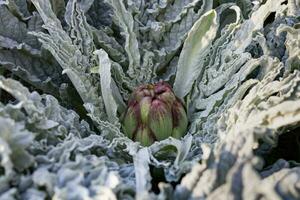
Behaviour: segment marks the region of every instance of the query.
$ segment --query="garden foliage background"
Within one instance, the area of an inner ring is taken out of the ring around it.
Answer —
[[[300,199],[300,139],[299,135],[300,115],[299,26],[300,0],[159,0],[64,0],[0,0],[0,199],[194,199]],[[177,96],[183,100],[188,111],[189,127],[186,135],[179,140],[172,138],[156,142],[149,147],[143,147],[123,135],[119,118],[126,108],[126,103],[132,90],[138,85],[155,82],[160,80],[167,81],[172,85]]]

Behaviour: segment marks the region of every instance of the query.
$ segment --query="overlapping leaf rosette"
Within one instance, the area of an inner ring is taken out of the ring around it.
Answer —
[[[200,0],[148,1],[82,0],[32,0],[28,1],[0,0],[0,122],[0,199],[209,199],[260,199],[299,199],[300,169],[298,164],[300,155],[299,134],[300,116],[299,25],[300,3],[295,0],[242,1]],[[293,154],[285,154],[286,148],[294,148]]]

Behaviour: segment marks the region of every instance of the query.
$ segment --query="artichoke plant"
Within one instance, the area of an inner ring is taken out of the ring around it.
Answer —
[[[186,131],[188,123],[186,112],[181,100],[175,96],[170,85],[162,81],[155,84],[148,84],[140,86],[134,91],[128,103],[128,107],[123,117],[123,129],[126,135],[133,140],[141,142],[142,145],[148,146],[155,141],[159,141],[167,138],[170,136],[177,138],[183,136]]]
[[[53,199],[103,200],[166,199],[185,200],[208,199],[278,199],[300,200],[300,146],[299,142],[300,122],[300,0],[0,0],[0,199],[32,199],[36,200]]]

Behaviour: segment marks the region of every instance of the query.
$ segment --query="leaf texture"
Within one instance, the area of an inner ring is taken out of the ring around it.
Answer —
[[[202,16],[194,25],[188,35],[185,41],[182,52],[179,58],[177,69],[176,78],[174,84],[174,91],[176,95],[180,98],[184,98],[191,88],[197,76],[201,73],[201,69],[199,69],[199,64],[201,58],[202,52],[206,50],[209,46],[214,38],[218,27],[217,19],[217,13],[213,10],[212,10]]]

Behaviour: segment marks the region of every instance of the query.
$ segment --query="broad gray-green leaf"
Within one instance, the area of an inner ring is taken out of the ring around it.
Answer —
[[[180,98],[184,98],[188,93],[191,89],[194,82],[201,72],[202,68],[199,68],[201,60],[201,56],[204,51],[208,48],[215,36],[217,31],[218,26],[217,19],[217,14],[215,10],[211,10],[202,16],[193,26],[186,39],[181,53],[179,59],[178,63],[176,76],[174,84],[174,91],[176,95]]]
[[[187,156],[190,150],[192,143],[192,135],[188,135],[179,140],[171,137],[162,141],[158,143],[155,143],[149,147],[150,157],[151,162],[157,167],[162,167],[165,169],[164,171],[166,179],[170,182],[173,181],[178,181],[182,174],[186,172],[191,166],[190,163],[186,162]],[[165,156],[167,157],[169,154],[169,158],[167,160],[161,159]]]
[[[134,152],[133,156],[133,160],[135,169],[136,182],[136,186],[137,198],[141,198],[149,191],[151,186],[150,184],[151,178],[150,174],[149,161],[149,153],[146,147],[145,147],[138,150],[137,148],[136,152]]]
[[[26,1],[16,0],[7,0],[6,4],[5,2],[4,2],[7,6],[11,13],[12,13],[17,17],[24,21],[29,19],[30,17],[30,13],[27,8],[27,3]],[[0,5],[2,4],[0,1]]]
[[[114,12],[118,22],[119,23],[121,28],[123,29],[126,41],[125,46],[125,50],[127,54],[129,62],[128,71],[128,73],[131,78],[135,78],[137,77],[139,73],[140,61],[140,55],[138,43],[136,35],[134,31],[134,21],[133,17],[130,12],[126,9],[124,4],[123,1],[107,0],[108,3],[114,8]]]
[[[174,61],[181,48],[188,33],[194,24],[203,14],[212,9],[213,2],[209,0],[178,0],[174,1],[162,1],[158,3],[154,1],[148,4],[149,8],[145,12],[141,12],[141,21],[145,20],[146,27],[141,27],[143,37],[138,38],[142,40],[143,48],[145,48],[152,51],[155,55],[153,59],[154,66],[153,73],[154,75],[152,79],[153,81],[157,81],[163,76],[168,76],[167,74],[161,75],[162,71],[175,71],[176,69],[175,65],[170,65],[169,63]],[[157,73],[161,77],[155,77]],[[149,43],[151,40],[151,46]]]
[[[63,14],[65,11],[65,0],[50,0],[51,5],[52,9],[54,12],[59,18],[63,16]]]
[[[67,21],[71,29],[70,36],[72,39],[74,45],[75,43],[83,55],[88,57],[92,57],[91,51],[92,52],[93,52],[95,48],[93,41],[93,35],[90,27],[86,20],[84,13],[81,9],[76,0],[69,0],[66,8],[71,10],[66,13],[70,13],[70,16],[64,18],[70,19],[69,20],[71,21]]]
[[[296,69],[300,70],[300,48],[299,39],[300,29],[296,27],[300,26],[299,25],[299,23],[292,27],[288,26],[283,24],[278,27],[277,31],[277,35],[278,35],[282,32],[287,32],[286,40],[285,43],[287,51],[288,57],[286,61],[286,66],[288,71],[292,71]]]
[[[118,106],[119,106],[116,101],[114,98],[113,91],[112,84],[111,69],[111,62],[107,54],[104,50],[97,50],[93,53],[98,56],[99,62],[99,67],[98,72],[100,76],[102,97],[104,101],[106,113],[107,113],[109,121],[112,123],[114,123],[118,122],[117,113]],[[123,105],[119,105],[124,107],[124,103],[123,102]],[[119,91],[114,91],[117,92]]]
[[[255,158],[253,149],[256,148],[259,142],[264,141],[274,146],[278,137],[285,128],[296,126],[300,121],[300,103],[299,99],[300,93],[300,74],[298,70],[279,80],[277,78],[284,65],[273,65],[259,82],[254,85],[242,100],[237,101],[234,105],[221,115],[217,125],[219,129],[220,139],[216,146],[204,162],[198,166],[188,175],[183,180],[177,191],[187,195],[185,198],[199,199],[200,198],[214,199],[222,196],[224,187],[229,188],[240,183],[239,179],[247,182],[253,177],[252,173],[241,172],[245,166],[256,168],[257,171],[262,168],[257,162],[253,162]],[[286,194],[274,190],[271,194],[268,190],[264,189],[266,197],[279,197]],[[243,193],[237,191],[232,194],[237,196]],[[266,187],[274,188],[272,183]],[[259,177],[257,181],[263,183]],[[189,191],[184,191],[185,187]],[[239,189],[245,188],[240,186]],[[299,192],[294,195],[298,196]],[[284,133],[289,135],[289,132]]]
[[[34,138],[34,134],[29,131],[25,129],[24,123],[18,123],[13,120],[8,118],[4,118],[0,116],[0,142],[1,150],[0,148],[1,161],[1,165],[4,167],[6,176],[10,176],[13,171],[13,166],[18,170],[22,170],[26,169],[33,164],[34,160],[33,156],[28,153],[25,149],[30,145]]]
[[[282,6],[282,3],[286,0],[270,0],[260,7],[260,8],[253,12],[249,20],[245,21],[241,26],[240,29],[236,35],[234,40],[233,47],[231,48],[235,48],[235,54],[239,54],[245,51],[246,48],[250,43],[252,39],[252,33],[262,28],[263,28],[264,22],[267,18],[272,12],[275,12],[282,13],[285,7],[284,3]]]
[[[85,44],[85,42],[78,44],[72,40],[72,38],[64,31],[60,22],[51,9],[51,5],[48,1],[34,0],[32,1],[38,10],[45,24],[44,27],[49,31],[49,35],[41,32],[37,33],[32,32],[31,34],[36,35],[43,44],[52,54],[60,64],[64,71],[62,72],[67,74],[83,101],[85,108],[99,129],[106,128],[115,126],[106,121],[107,116],[105,112],[102,112],[104,107],[100,93],[100,85],[94,85],[95,80],[96,79],[90,76],[89,69],[93,61],[87,51],[92,49],[91,43]],[[72,19],[74,23],[71,23],[74,29],[80,33],[83,31],[85,34],[89,32],[84,26],[80,26],[80,31],[77,26],[77,25],[85,21],[84,16],[81,11],[79,16],[73,15],[74,19]],[[113,130],[117,131],[117,126]]]
[[[26,33],[29,31],[42,31],[42,21],[39,15],[35,11],[26,22],[22,21],[15,16],[4,6],[0,4],[0,27],[2,27],[0,30],[0,66],[5,68],[13,73],[24,81],[47,93],[50,93],[58,98],[59,94],[58,92],[61,84],[66,81],[64,76],[61,76],[61,70],[58,64],[50,54],[41,51],[41,46],[36,37]]]
[[[79,116],[74,111],[63,108],[54,97],[47,95],[40,96],[37,92],[30,93],[27,89],[18,82],[14,80],[1,77],[0,82],[0,87],[13,95],[21,102],[15,105],[9,103],[5,106],[0,102],[0,121],[1,127],[0,142],[3,148],[0,152],[2,158],[0,163],[1,167],[5,167],[5,173],[11,174],[15,168],[22,169],[35,161],[33,174],[23,176],[16,184],[25,190],[23,191],[16,190],[16,194],[25,197],[33,198],[40,195],[61,196],[67,196],[71,193],[77,194],[75,190],[86,187],[79,186],[81,181],[85,182],[89,184],[93,194],[79,194],[85,197],[90,195],[94,198],[96,195],[102,197],[99,191],[99,187],[105,187],[114,195],[111,190],[134,192],[135,184],[133,165],[128,164],[120,165],[106,157],[112,149],[109,141],[91,131],[87,123],[79,120]],[[5,187],[13,180],[14,176],[9,175],[5,175],[4,179],[0,179],[0,185],[2,189],[0,193],[1,197],[7,196],[8,190],[16,188]],[[41,123],[37,120],[42,118],[59,124],[59,126],[52,127],[47,124],[40,129]],[[42,193],[37,195],[35,191],[39,187],[45,187]],[[122,150],[123,159],[131,160]],[[60,184],[60,190],[54,190],[56,184]],[[127,141],[127,145],[132,147],[132,141]],[[127,194],[119,194],[120,199],[124,195],[128,197]],[[32,141],[33,135],[39,138]],[[95,148],[99,152],[91,153]],[[72,155],[77,155],[74,161]],[[115,159],[121,161],[118,155]],[[13,160],[10,160],[10,155],[12,155]],[[127,183],[123,185],[125,179]],[[26,130],[29,126],[30,131]],[[13,127],[9,126],[13,123]],[[75,180],[82,180],[77,182]]]
[[[126,56],[126,53],[123,47],[117,42],[115,38],[108,36],[106,32],[104,30],[100,29],[96,29],[92,27],[92,31],[94,40],[95,46],[103,49],[108,53],[110,58],[115,62],[116,62],[122,66],[124,67],[128,65],[128,60]]]
[[[288,12],[289,15],[299,16],[300,14],[300,9],[299,11],[300,7],[300,1],[298,0],[289,0],[288,3],[288,9],[289,7]]]

